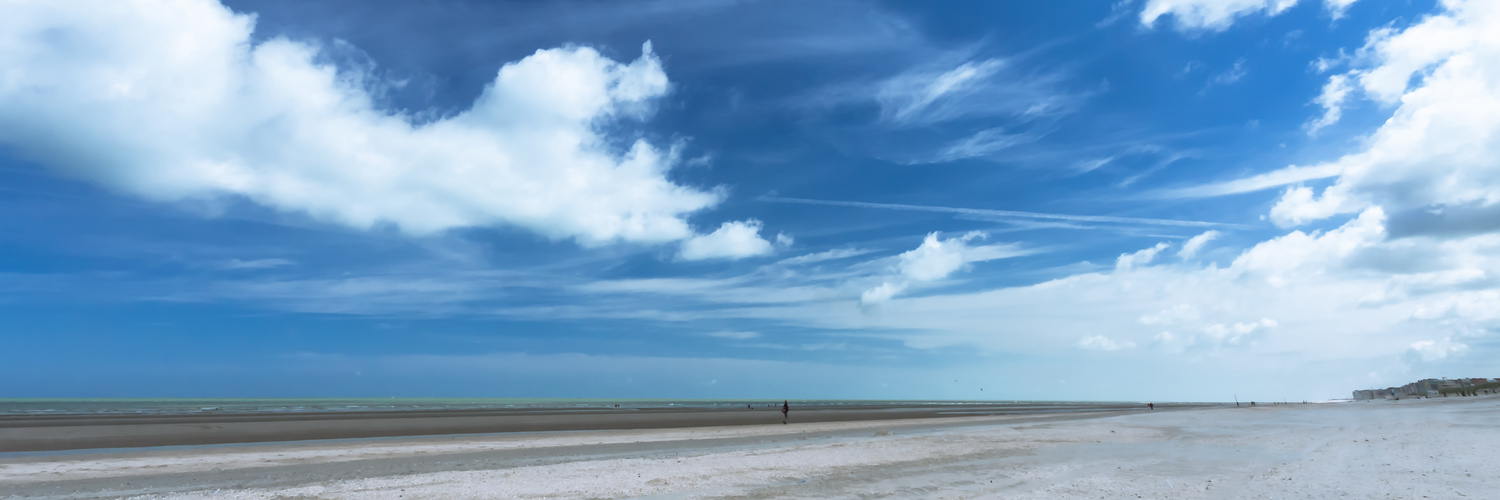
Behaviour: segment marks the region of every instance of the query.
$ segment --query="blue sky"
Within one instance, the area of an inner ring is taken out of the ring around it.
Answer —
[[[464,2],[143,0],[138,2],[11,2],[0,13],[0,362],[0,397],[416,396],[1227,400],[1320,399],[1430,376],[1480,376],[1500,349],[1500,217],[1500,42],[1500,7],[1482,1],[1148,0],[1109,2]]]

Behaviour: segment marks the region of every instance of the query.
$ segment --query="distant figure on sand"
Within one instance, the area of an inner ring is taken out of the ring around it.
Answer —
[[[788,402],[784,400],[783,407],[782,405],[781,411],[783,414],[783,424],[787,424],[788,414],[789,410],[789,406]]]
[[[1154,403],[1149,403],[1148,401],[1148,409],[1153,410],[1154,410]]]

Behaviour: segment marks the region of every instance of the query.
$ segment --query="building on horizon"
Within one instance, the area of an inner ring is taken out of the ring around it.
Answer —
[[[1404,397],[1443,397],[1452,392],[1457,392],[1481,390],[1488,394],[1497,393],[1495,385],[1500,385],[1500,378],[1495,379],[1477,378],[1440,379],[1428,378],[1398,387],[1389,387],[1382,389],[1353,390],[1353,400],[1360,401],[1382,399],[1400,399]]]

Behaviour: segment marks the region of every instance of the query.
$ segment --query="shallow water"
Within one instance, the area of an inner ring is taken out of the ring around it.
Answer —
[[[384,411],[542,409],[554,410],[641,409],[681,408],[685,409],[742,408],[748,404],[760,408],[780,405],[782,401],[741,400],[556,398],[222,398],[218,399],[0,399],[0,415],[59,415],[100,414],[163,415],[194,414],[349,412]],[[991,409],[997,406],[1036,411],[1059,411],[1080,410],[1103,404],[1121,404],[1116,402],[1049,401],[930,401],[908,400],[792,400],[792,406],[802,409],[879,406],[894,407],[927,406],[952,406],[958,409],[981,406]]]

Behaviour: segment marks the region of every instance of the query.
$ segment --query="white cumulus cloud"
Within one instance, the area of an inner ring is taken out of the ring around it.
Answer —
[[[1440,341],[1428,340],[1418,341],[1411,344],[1409,348],[1410,357],[1429,362],[1441,360],[1446,358],[1453,354],[1459,353],[1468,349],[1468,345],[1453,342],[1450,338],[1446,338]]]
[[[1130,341],[1117,341],[1102,335],[1095,335],[1082,338],[1077,345],[1083,349],[1094,350],[1115,351],[1135,347],[1135,343]]]
[[[1138,321],[1142,324],[1147,325],[1169,325],[1184,321],[1190,321],[1197,320],[1200,314],[1196,307],[1190,304],[1178,304],[1157,313],[1145,315],[1141,316]],[[1167,333],[1167,337],[1171,337],[1170,333]]]
[[[900,261],[899,268],[903,276],[916,281],[930,281],[944,278],[956,271],[965,264],[969,241],[983,237],[983,233],[972,232],[958,238],[941,239],[939,232],[929,233],[918,248],[902,253],[899,257]]]
[[[1500,204],[1500,141],[1493,139],[1500,135],[1500,40],[1491,34],[1500,32],[1500,3],[1465,0],[1443,0],[1437,12],[1402,30],[1385,27],[1371,31],[1364,46],[1348,59],[1352,70],[1330,76],[1316,102],[1324,113],[1305,125],[1311,135],[1339,120],[1348,101],[1361,97],[1395,109],[1392,115],[1353,151],[1333,160],[1309,166],[1292,166],[1250,177],[1163,192],[1163,197],[1212,197],[1287,186],[1269,215],[1274,224],[1289,227],[1380,207],[1397,222],[1421,219],[1423,224],[1404,224],[1409,231],[1443,231],[1463,226],[1470,231],[1500,229],[1489,211]],[[1333,177],[1333,184],[1319,189],[1302,183]]]
[[[860,299],[861,304],[870,305],[886,302],[905,289],[905,285],[888,282],[883,282],[882,284],[873,288],[866,290],[861,294]]]
[[[1190,238],[1182,247],[1178,252],[1178,256],[1183,259],[1193,259],[1201,249],[1213,240],[1218,238],[1221,234],[1218,230],[1210,230]]]
[[[1235,345],[1240,343],[1246,338],[1257,331],[1266,328],[1273,328],[1279,325],[1277,321],[1267,318],[1254,322],[1238,322],[1231,324],[1215,323],[1205,327],[1201,330],[1209,340],[1216,343]]]
[[[388,223],[411,235],[467,226],[514,225],[549,236],[594,245],[616,241],[662,242],[688,238],[693,234],[683,216],[718,203],[721,193],[677,185],[665,177],[676,156],[642,140],[616,147],[600,130],[602,123],[641,118],[671,86],[648,42],[638,60],[617,63],[588,47],[549,48],[503,66],[467,111],[426,123],[377,107],[367,83],[378,77],[325,63],[319,44],[277,37],[256,40],[254,15],[236,13],[213,0],[84,0],[63,2],[8,1],[0,18],[0,140],[22,154],[68,174],[126,193],[159,201],[235,198],[360,229]]]
[[[1163,242],[1148,248],[1140,250],[1136,252],[1120,255],[1117,259],[1116,266],[1116,271],[1127,271],[1137,267],[1144,266],[1153,261],[1158,254],[1169,247],[1168,243]]]
[[[1324,114],[1319,118],[1308,123],[1305,127],[1309,135],[1316,135],[1318,131],[1325,127],[1335,124],[1342,118],[1342,107],[1349,95],[1351,88],[1348,77],[1344,75],[1334,75],[1324,86],[1321,93],[1315,102],[1324,108]]]
[[[1263,12],[1268,15],[1279,14],[1297,4],[1299,0],[1149,0],[1140,14],[1141,23],[1149,26],[1154,24],[1163,16],[1173,16],[1176,26],[1183,29],[1210,30],[1222,30],[1229,27],[1237,17]]]
[[[1210,196],[1292,185],[1269,215],[1283,224],[1321,220],[1320,229],[1287,229],[1266,240],[1233,249],[1207,232],[1187,241],[1170,262],[1160,256],[1172,246],[1160,244],[1120,256],[1112,270],[1093,264],[1067,268],[1076,274],[1032,284],[918,294],[908,292],[928,284],[915,278],[951,279],[964,268],[957,247],[975,247],[975,240],[931,235],[917,249],[869,266],[853,266],[824,280],[851,278],[846,286],[817,290],[802,296],[833,296],[824,303],[783,302],[749,311],[737,304],[722,313],[824,328],[875,331],[918,349],[961,348],[993,353],[1014,353],[1045,358],[1088,349],[1116,348],[1120,360],[1175,364],[1182,374],[1219,383],[1231,372],[1304,383],[1314,371],[1332,380],[1317,390],[1331,396],[1354,386],[1397,383],[1413,375],[1412,366],[1431,368],[1481,364],[1500,327],[1500,143],[1500,37],[1500,2],[1443,0],[1435,14],[1418,20],[1408,28],[1377,27],[1342,74],[1351,87],[1346,99],[1373,98],[1393,115],[1337,161],[1287,169],[1183,192],[1178,196]],[[826,306],[857,293],[863,303],[880,303],[880,315]],[[1300,183],[1332,176],[1332,187],[1321,190]],[[1228,261],[1204,258],[1209,242],[1218,246],[1212,256],[1235,255]],[[787,288],[785,293],[808,292],[810,280]],[[1380,373],[1380,383],[1365,379],[1367,373]]]
[[[1027,255],[1025,251],[1012,244],[970,245],[972,241],[985,238],[985,233],[975,231],[956,238],[943,239],[938,232],[929,233],[917,248],[900,254],[896,260],[895,275],[889,277],[878,286],[864,292],[861,296],[861,304],[869,305],[887,301],[913,284],[942,280],[971,263]]]
[[[1500,37],[1500,2],[1444,0],[1439,12],[1403,30],[1377,29],[1358,53],[1356,69],[1331,77],[1328,86],[1348,84],[1363,95],[1380,103],[1397,106],[1393,116],[1371,135],[1363,147],[1324,166],[1339,172],[1336,182],[1318,192],[1301,186],[1287,190],[1272,211],[1272,221],[1282,225],[1294,225],[1378,206],[1392,214],[1443,207],[1487,207],[1500,200],[1500,134]]]
[[[1283,366],[1308,366],[1335,363],[1361,374],[1373,369],[1395,369],[1412,357],[1465,354],[1461,348],[1411,346],[1416,342],[1450,337],[1454,345],[1474,345],[1466,339],[1488,338],[1500,325],[1500,292],[1491,278],[1500,274],[1500,260],[1493,257],[1493,248],[1500,248],[1500,233],[1454,240],[1388,238],[1385,213],[1375,207],[1329,231],[1292,231],[1244,249],[1228,263],[1200,263],[1191,259],[1159,262],[1163,244],[1125,255],[1129,264],[1110,271],[1079,274],[1031,285],[903,297],[901,284],[921,284],[892,275],[865,289],[863,302],[880,302],[881,314],[875,317],[854,312],[832,317],[825,306],[787,306],[775,317],[799,319],[827,328],[869,328],[872,323],[895,334],[917,349],[962,346],[993,352],[1022,352],[1048,357],[1079,348],[1103,349],[1150,345],[1151,351],[1129,351],[1128,356],[1176,356],[1191,364],[1211,358],[1217,363],[1251,368],[1274,358]]]
[[[752,219],[745,221],[737,221],[725,222],[716,230],[708,234],[693,237],[683,242],[680,257],[685,260],[726,259],[735,259],[758,256],[768,255],[774,252],[773,244],[758,235],[763,225],[759,220]],[[779,235],[778,241],[785,241],[790,245],[790,239]]]
[[[1278,15],[1298,4],[1300,0],[1149,0],[1140,13],[1140,23],[1149,26],[1153,25],[1163,16],[1173,16],[1176,27],[1183,30],[1204,30],[1221,31],[1228,28],[1239,18],[1260,13],[1270,16]],[[1324,7],[1336,18],[1342,16],[1343,12],[1357,0],[1324,0]]]

